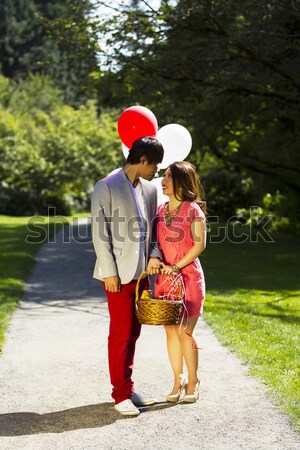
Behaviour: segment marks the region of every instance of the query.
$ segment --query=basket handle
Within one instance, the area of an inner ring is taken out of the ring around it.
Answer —
[[[139,288],[140,282],[143,277],[149,273],[146,271],[145,271],[141,273],[137,280],[137,282],[135,290],[135,302],[137,302],[139,298]]]
[[[137,282],[135,290],[135,302],[138,302],[139,298],[139,287],[141,279],[146,275],[148,275],[148,271],[145,271],[141,273],[137,280]],[[178,284],[178,298],[181,299],[182,299],[182,292],[183,288],[182,283],[182,279],[180,284]],[[161,275],[165,275],[168,276],[173,275],[177,275],[177,273],[171,274],[165,274],[161,273]]]

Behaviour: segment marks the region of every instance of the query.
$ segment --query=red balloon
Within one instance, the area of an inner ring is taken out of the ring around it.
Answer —
[[[135,140],[145,136],[150,136],[155,137],[158,129],[158,125],[157,120],[154,114],[148,108],[141,106],[132,106],[123,111],[118,121],[118,131],[121,141],[130,149],[132,145]]]

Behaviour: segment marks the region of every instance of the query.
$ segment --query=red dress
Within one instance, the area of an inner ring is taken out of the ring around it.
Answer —
[[[176,264],[193,246],[194,242],[191,230],[191,223],[197,218],[197,220],[205,220],[205,214],[196,202],[184,202],[175,218],[169,226],[166,225],[164,215],[165,205],[160,205],[158,209],[158,216],[157,233],[158,243],[161,249],[163,256],[163,261],[168,265]],[[197,317],[202,315],[205,292],[205,282],[204,275],[199,258],[197,258],[179,271],[183,277],[185,292],[184,301],[186,308],[188,317]],[[162,297],[166,291],[166,287],[165,276],[157,275],[154,288],[154,293],[157,298]],[[169,211],[170,215],[175,211]]]

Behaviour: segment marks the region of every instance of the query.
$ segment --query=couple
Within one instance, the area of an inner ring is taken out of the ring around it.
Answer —
[[[186,314],[182,325],[166,326],[167,343],[168,353],[174,375],[174,385],[166,400],[174,403],[179,400],[181,393],[185,390],[184,402],[193,402],[197,401],[200,381],[198,377],[198,353],[193,331],[198,319],[202,312],[205,290],[204,276],[198,257],[205,248],[206,237],[205,226],[205,214],[199,206],[200,200],[199,187],[194,167],[186,162],[177,162],[170,165],[165,172],[162,182],[163,193],[169,197],[169,202],[157,208],[157,196],[156,187],[147,180],[152,178],[163,158],[164,150],[159,141],[151,137],[145,137],[135,141],[129,153],[125,166],[117,172],[96,183],[92,197],[92,233],[94,246],[97,258],[94,273],[94,278],[101,280],[107,297],[110,320],[108,343],[108,354],[110,377],[113,388],[112,393],[116,411],[123,415],[138,416],[140,407],[155,404],[155,399],[146,398],[135,392],[132,374],[136,341],[140,335],[141,327],[135,314],[135,289],[138,277],[146,269],[149,274],[181,272],[185,286],[185,298]],[[155,287],[155,296],[161,295],[162,284],[159,279],[163,275],[157,275]],[[141,291],[148,288],[148,281],[147,277],[140,281]],[[183,374],[184,361],[188,372],[188,379]]]

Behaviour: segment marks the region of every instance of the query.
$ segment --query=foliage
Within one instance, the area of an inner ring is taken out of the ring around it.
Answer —
[[[67,0],[63,2],[55,0],[2,0],[0,4],[0,45],[2,72],[7,77],[17,79],[25,79],[29,73],[38,73],[45,74],[51,77],[62,91],[65,99],[68,103],[77,104],[92,96],[93,89],[91,83],[90,73],[96,70],[97,64],[96,55],[98,43],[93,33],[91,20],[88,15],[92,9],[92,3],[88,0]]]
[[[292,214],[290,218],[283,215],[285,211],[288,214],[288,209],[286,206],[286,197],[281,194],[278,190],[274,195],[267,193],[262,200],[262,207],[257,207],[253,206],[248,209],[244,208],[238,208],[236,212],[238,219],[250,226],[258,227],[262,227],[272,232],[280,230],[287,231],[291,228],[291,221],[294,219]],[[299,234],[300,228],[298,223],[293,223],[293,230]]]
[[[46,77],[33,76],[21,83],[7,83],[7,79],[0,77],[0,90],[3,100],[0,109],[0,211],[7,214],[20,215],[47,213],[49,207],[56,207],[56,213],[68,214],[72,208],[87,208],[91,191],[96,180],[103,177],[120,164],[123,157],[116,129],[116,112],[104,113],[99,117],[94,103],[91,101],[77,109],[62,103],[61,94]]]
[[[28,72],[48,74],[54,81],[54,85],[40,78],[40,88],[37,81],[13,87],[14,94],[1,82],[0,92],[1,104],[6,108],[12,108],[20,120],[36,108],[47,113],[53,121],[55,104],[85,105],[84,98],[97,96],[97,111],[107,108],[124,108],[134,104],[149,106],[156,113],[160,126],[173,122],[180,123],[189,129],[193,138],[193,149],[189,158],[196,166],[205,189],[209,208],[213,214],[225,218],[234,214],[240,207],[248,211],[253,204],[264,209],[263,203],[267,193],[274,197],[278,191],[283,199],[280,208],[276,207],[278,217],[283,217],[276,226],[295,231],[300,215],[299,152],[300,88],[298,71],[300,3],[291,0],[260,2],[247,0],[241,3],[233,1],[163,0],[157,10],[145,1],[116,1],[108,7],[112,14],[96,14],[97,6],[107,3],[96,0],[69,0],[65,2],[30,0],[4,0],[0,6],[0,46],[4,73],[11,77],[23,79]],[[35,88],[40,92],[45,84],[45,89],[36,105]],[[96,54],[102,68],[97,68]],[[62,95],[54,91],[59,85]],[[33,126],[24,121],[23,126]],[[99,48],[97,31],[101,44]],[[21,92],[26,85],[27,92]]]
[[[106,31],[108,49],[106,63],[110,70],[99,79],[99,99],[107,105],[125,105],[139,103],[149,107],[157,114],[160,125],[175,122],[185,125],[192,132],[193,146],[191,158],[203,173],[202,153],[209,153],[214,160],[220,161],[221,174],[219,180],[216,172],[210,176],[220,186],[225,185],[222,174],[229,174],[230,181],[235,177],[237,186],[245,180],[252,179],[252,193],[245,205],[240,205],[240,196],[235,197],[229,189],[223,192],[223,197],[231,196],[232,210],[238,207],[250,207],[252,201],[261,206],[265,194],[275,195],[278,190],[287,198],[289,208],[288,217],[296,214],[299,221],[299,199],[300,133],[298,125],[300,118],[300,89],[298,67],[295,61],[299,59],[299,28],[300,4],[291,0],[260,2],[247,0],[243,2],[215,0],[180,0],[176,2],[163,1],[158,11],[146,6],[147,2],[122,3],[115,14],[101,24],[100,29]],[[211,180],[203,178],[208,197],[213,197]],[[222,195],[212,209],[218,207],[223,214],[228,212],[228,203],[222,208]]]

